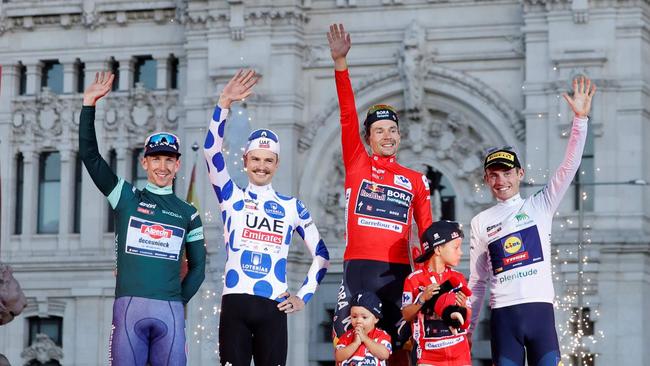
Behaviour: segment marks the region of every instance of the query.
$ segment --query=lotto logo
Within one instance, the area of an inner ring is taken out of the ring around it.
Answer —
[[[154,239],[159,239],[164,238],[168,239],[172,237],[172,230],[168,230],[160,225],[153,225],[149,226],[147,225],[141,225],[141,234],[145,234]]]

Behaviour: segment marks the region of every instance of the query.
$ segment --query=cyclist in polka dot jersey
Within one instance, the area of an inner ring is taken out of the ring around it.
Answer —
[[[249,181],[248,186],[242,189],[233,182],[227,170],[222,150],[226,119],[232,102],[240,101],[250,95],[258,79],[252,70],[238,72],[228,83],[221,94],[213,115],[204,145],[204,152],[208,166],[209,176],[221,208],[227,254],[219,333],[219,348],[221,365],[249,365],[252,356],[256,365],[285,365],[287,353],[287,314],[301,310],[310,299],[326,273],[329,262],[329,254],[305,205],[296,198],[279,194],[273,189],[271,182],[279,162],[280,143],[276,134],[272,130],[262,129],[253,131],[249,137],[244,156],[244,163]],[[313,259],[306,278],[296,294],[289,295],[286,276],[287,258],[294,231],[299,234]]]

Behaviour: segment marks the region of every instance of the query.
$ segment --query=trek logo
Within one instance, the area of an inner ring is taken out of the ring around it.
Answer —
[[[159,239],[163,238],[168,239],[172,237],[172,230],[166,229],[159,225],[151,225],[151,226],[142,224],[141,229],[141,234],[145,234],[154,239]]]
[[[394,178],[394,184],[405,188],[409,190],[412,190],[412,185],[409,179],[403,176],[399,175],[395,175]]]
[[[488,244],[488,249],[494,276],[516,268],[520,269],[522,267],[539,262],[544,260],[540,237],[536,226],[532,226],[507,235]]]

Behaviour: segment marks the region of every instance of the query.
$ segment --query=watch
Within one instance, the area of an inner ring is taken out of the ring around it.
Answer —
[[[420,305],[424,305],[426,302],[426,300],[423,300],[422,296],[419,296],[417,300],[416,299],[416,303]]]

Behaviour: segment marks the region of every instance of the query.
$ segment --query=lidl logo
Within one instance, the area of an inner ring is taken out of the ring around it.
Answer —
[[[518,253],[522,248],[522,242],[520,238],[515,236],[511,236],[504,241],[503,247],[506,253],[510,255],[512,255]]]

